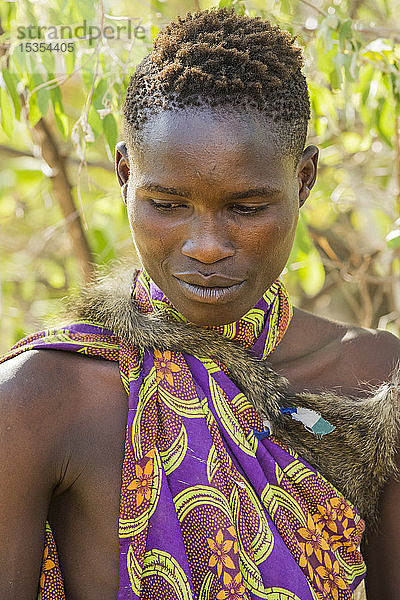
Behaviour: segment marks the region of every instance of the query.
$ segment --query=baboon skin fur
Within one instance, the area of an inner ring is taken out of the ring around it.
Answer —
[[[398,365],[388,382],[370,391],[367,398],[346,397],[329,392],[315,393],[292,393],[287,380],[273,371],[266,360],[260,360],[233,342],[210,330],[172,320],[165,311],[145,315],[139,313],[131,297],[132,272],[120,271],[112,275],[97,279],[69,300],[68,319],[71,323],[83,320],[96,322],[113,331],[116,336],[143,350],[156,348],[195,355],[199,358],[211,358],[226,366],[234,383],[255,407],[260,415],[271,422],[274,436],[297,453],[317,470],[357,507],[361,515],[372,529],[376,525],[378,500],[384,484],[390,479],[398,475],[395,460],[399,424],[400,370]],[[295,406],[310,408],[318,412],[335,427],[334,431],[320,438],[310,432],[300,423],[280,412],[279,407]]]

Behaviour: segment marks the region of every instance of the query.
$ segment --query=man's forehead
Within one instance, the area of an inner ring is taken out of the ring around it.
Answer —
[[[205,108],[193,110],[189,109],[173,111],[165,110],[151,117],[142,133],[138,151],[134,153],[134,164],[137,175],[155,171],[160,175],[164,173],[167,179],[173,174],[179,176],[181,170],[202,176],[221,178],[233,177],[241,181],[247,179],[250,186],[255,179],[261,183],[272,176],[279,179],[287,172],[293,170],[293,160],[279,143],[279,134],[276,124],[239,111],[228,111],[225,116],[220,110]]]
[[[230,107],[225,108],[203,106],[205,107],[188,107],[177,110],[162,110],[151,116],[145,125],[141,136],[143,148],[151,151],[155,144],[160,148],[164,147],[169,150],[178,150],[197,145],[204,145],[211,150],[222,146],[227,150],[234,150],[238,148],[251,149],[261,146],[272,151],[279,151],[279,134],[277,126],[273,121],[262,116],[259,111],[248,110]]]

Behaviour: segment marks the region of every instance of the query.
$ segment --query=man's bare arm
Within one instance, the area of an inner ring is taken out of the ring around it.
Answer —
[[[0,599],[5,600],[35,600],[37,594],[43,550],[45,525],[51,494],[59,479],[63,460],[60,439],[61,425],[65,417],[64,400],[59,394],[59,378],[54,370],[53,352],[35,352],[30,351],[0,365],[0,577]]]
[[[377,530],[373,532],[367,531],[362,548],[362,552],[367,565],[367,572],[366,587],[368,600],[400,600],[400,501],[400,481],[394,476],[386,485],[382,493],[379,508],[379,516]],[[400,340],[387,332],[378,332],[374,343],[370,343],[363,350],[356,362],[363,360],[365,374],[362,378],[379,383],[387,380],[394,375],[399,366],[400,356]],[[397,464],[400,473],[400,436],[399,434],[397,453]],[[400,391],[393,400],[400,406]]]
[[[377,532],[367,536],[362,550],[368,568],[366,586],[368,600],[400,600],[400,514],[399,510],[400,498],[400,482],[391,480],[385,488],[380,506],[379,528]]]

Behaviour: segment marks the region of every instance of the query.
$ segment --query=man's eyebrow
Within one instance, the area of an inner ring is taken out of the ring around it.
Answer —
[[[153,192],[157,192],[162,193],[184,197],[191,197],[190,192],[183,190],[178,190],[174,188],[170,187],[163,186],[159,184],[152,184],[148,183],[138,187],[137,189],[141,191]]]
[[[281,189],[270,186],[265,186],[260,188],[253,188],[227,194],[227,198],[230,200],[239,200],[259,196],[269,196],[281,193]],[[187,198],[191,198],[191,193],[187,190],[183,189],[179,190],[172,187],[163,186],[159,184],[151,184],[149,183],[139,187],[136,189],[151,192],[155,192],[179,196]]]
[[[229,200],[237,200],[244,199],[252,197],[261,196],[269,196],[274,195],[281,193],[281,189],[268,186],[266,186],[259,188],[253,188],[242,191],[236,192],[229,194]]]

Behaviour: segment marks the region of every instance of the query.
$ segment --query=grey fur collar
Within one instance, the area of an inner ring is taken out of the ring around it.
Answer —
[[[212,331],[170,320],[166,314],[141,315],[136,309],[130,298],[130,285],[133,273],[120,272],[112,277],[106,277],[84,290],[78,298],[73,298],[69,315],[74,320],[90,320],[102,323],[119,337],[142,349],[156,348],[215,358],[230,370],[232,380],[254,405],[262,417],[270,420],[275,436],[295,451],[315,468],[358,508],[362,516],[371,525],[376,521],[378,499],[385,482],[397,474],[395,458],[399,417],[398,403],[400,398],[399,370],[393,374],[391,381],[372,391],[369,397],[362,399],[339,396],[329,392],[318,394],[305,393],[292,394],[287,380],[272,370],[266,361],[255,359],[247,351]],[[281,413],[278,407],[295,405],[315,410],[337,428],[320,439],[306,430],[302,424]]]

